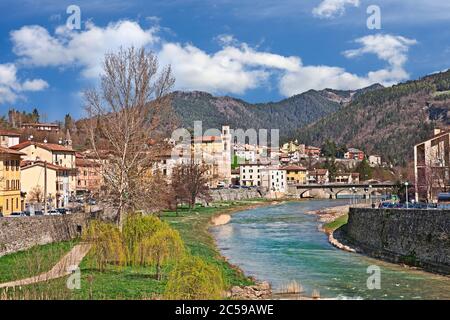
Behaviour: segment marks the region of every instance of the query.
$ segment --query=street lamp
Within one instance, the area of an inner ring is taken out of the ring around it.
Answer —
[[[406,196],[406,209],[409,209],[408,200],[408,187],[409,183],[407,182],[404,183],[406,188],[405,194]]]

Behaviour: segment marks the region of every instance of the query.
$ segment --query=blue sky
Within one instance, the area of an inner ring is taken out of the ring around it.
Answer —
[[[9,107],[26,110],[38,107],[50,122],[61,118],[68,112],[77,117],[83,116],[83,90],[98,84],[98,76],[101,71],[101,59],[105,52],[117,50],[121,46],[144,46],[157,54],[162,65],[171,64],[176,78],[176,90],[203,90],[218,95],[229,95],[253,102],[265,102],[280,99],[312,89],[334,88],[341,89],[354,89],[378,82],[388,85],[450,68],[450,2],[446,0],[296,0],[235,1],[231,0],[100,1],[1,0],[0,8],[0,114],[4,114]],[[68,30],[65,26],[68,15],[65,10],[73,3],[81,8],[81,30]],[[381,10],[381,30],[371,30],[366,27],[367,9],[371,5],[378,5]]]

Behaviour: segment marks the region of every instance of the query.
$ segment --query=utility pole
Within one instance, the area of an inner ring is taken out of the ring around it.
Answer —
[[[407,182],[405,182],[405,186],[406,192],[405,190],[406,196],[406,209],[409,209],[408,200],[408,187],[409,183]]]
[[[44,215],[47,215],[47,161],[44,161]]]

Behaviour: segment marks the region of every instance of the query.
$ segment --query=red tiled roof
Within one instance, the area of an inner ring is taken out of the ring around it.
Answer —
[[[21,166],[22,170],[33,166],[40,166],[44,167],[45,163],[42,161],[21,161]],[[64,166],[60,166],[49,163],[47,163],[47,168],[50,169],[58,171],[68,171],[75,170],[75,169],[63,167]]]
[[[307,169],[301,166],[291,165],[293,166],[287,166],[283,168],[284,170],[291,171],[306,171]]]
[[[94,161],[80,158],[76,158],[76,166],[79,167],[100,167],[100,164]]]
[[[27,155],[23,153],[12,149],[10,148],[8,148],[0,147],[0,154],[4,154],[19,155]]]
[[[0,135],[3,136],[9,136],[20,137],[21,134],[17,132],[1,129],[0,130]]]
[[[221,141],[221,137],[217,136],[204,136],[200,137],[194,137],[192,140],[195,142],[210,142]]]
[[[68,152],[75,153],[75,151],[67,148],[61,145],[48,143],[42,143],[31,141],[26,141],[11,147],[13,149],[17,150],[21,150],[31,145],[34,145],[50,151],[61,152]]]

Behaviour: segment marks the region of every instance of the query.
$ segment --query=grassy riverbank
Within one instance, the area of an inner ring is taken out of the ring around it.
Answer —
[[[72,291],[66,289],[67,278],[62,278],[38,285],[34,285],[29,287],[35,296],[41,293],[56,292],[45,296],[49,299],[156,299],[161,297],[166,285],[166,278],[159,281],[155,279],[155,269],[148,267],[119,267],[115,265],[107,265],[106,269],[101,272],[91,267],[92,263],[88,255],[80,264],[81,276],[81,289]],[[214,216],[222,214],[231,214],[235,212],[269,204],[272,202],[262,199],[254,200],[216,203],[209,207],[198,207],[190,211],[186,207],[177,212],[166,212],[162,213],[162,219],[169,223],[174,229],[178,230],[188,251],[192,254],[200,257],[210,263],[216,265],[222,274],[227,288],[236,285],[248,285],[253,284],[253,280],[247,277],[237,268],[226,262],[217,249],[214,239],[208,230],[211,225],[211,220]],[[41,272],[47,271],[55,264],[58,259],[50,259],[40,268]],[[174,266],[169,264],[165,269],[164,275]],[[43,257],[46,249],[37,247],[41,252]],[[63,244],[53,244],[49,246],[63,246]],[[3,274],[10,274],[11,271],[4,271]],[[10,260],[11,257],[3,257]],[[0,268],[2,258],[0,258]]]
[[[333,232],[342,226],[348,223],[348,214],[344,214],[344,215],[337,217],[334,221],[327,223],[323,225],[323,229],[324,229],[326,233],[331,233]]]
[[[12,281],[34,276],[49,270],[66,254],[70,251],[77,242],[78,241],[69,241],[67,242],[62,242],[36,246],[28,250],[23,251],[7,255],[0,257],[0,283]]]

